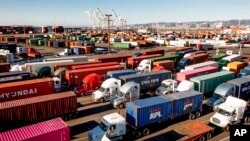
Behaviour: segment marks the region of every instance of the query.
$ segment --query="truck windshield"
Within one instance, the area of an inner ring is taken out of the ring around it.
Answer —
[[[107,131],[108,127],[109,126],[107,126],[102,122],[101,121],[100,125],[99,125],[102,130]]]
[[[87,86],[87,84],[83,82],[82,84],[83,88],[85,86]]]
[[[218,113],[222,115],[229,116],[231,115],[231,113],[225,110],[219,108],[218,111]]]
[[[106,89],[102,87],[101,86],[99,90],[102,92],[106,91],[104,90]]]
[[[164,83],[162,83],[161,86],[166,88],[167,87],[169,86]]]

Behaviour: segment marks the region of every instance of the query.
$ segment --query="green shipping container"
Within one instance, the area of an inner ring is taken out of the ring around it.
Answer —
[[[46,42],[45,40],[38,40],[38,45],[40,46],[44,46]]]
[[[220,60],[219,63],[219,67],[221,68],[225,66],[228,66],[226,65],[230,62],[227,60]]]
[[[171,55],[169,56],[165,56],[157,57],[149,59],[151,62],[151,63],[159,61],[167,60],[171,60],[175,62],[176,63],[178,63],[180,59],[179,56],[180,55]]]
[[[222,58],[227,56],[227,55],[223,53],[219,53],[218,55],[213,55],[212,58],[214,61],[220,61]]]
[[[190,81],[194,82],[194,90],[198,91],[205,94],[207,96],[213,92],[215,92],[214,91],[218,85],[222,83],[227,82],[227,81],[235,78],[235,74],[233,72],[227,71],[221,71],[219,72],[213,73],[196,77],[191,78]]]
[[[131,46],[131,44],[127,43],[119,43],[115,42],[117,43],[113,43],[113,47],[115,48],[122,49],[129,49]]]
[[[29,39],[29,44],[32,45],[38,45],[38,40],[36,39]]]

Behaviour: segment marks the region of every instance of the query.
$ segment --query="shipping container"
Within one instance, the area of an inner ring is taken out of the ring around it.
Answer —
[[[198,68],[194,70],[189,70],[182,72],[176,73],[176,76],[175,81],[176,79],[178,83],[184,80],[190,80],[190,78],[199,76],[208,74],[213,73],[218,71],[218,68],[216,67],[208,66],[206,67]]]
[[[171,55],[167,56],[164,56],[152,58],[148,59],[152,62],[151,63],[159,61],[167,60],[171,60],[175,62],[175,64],[179,62],[180,59],[178,55]]]
[[[218,62],[219,61],[223,58],[227,56],[227,55],[223,53],[218,53],[220,54],[213,55],[212,58],[213,60]]]
[[[119,79],[120,76],[129,75],[138,73],[136,71],[131,69],[126,69],[128,70],[124,70],[112,71],[108,71],[107,74],[107,78],[114,78]]]
[[[54,118],[56,119],[49,120],[42,122],[19,128],[5,132],[0,133],[0,141],[45,141],[70,141],[70,131],[69,127],[66,122],[65,122],[60,118]]]
[[[49,58],[44,59],[44,62],[56,61],[69,60],[74,60],[74,62],[83,62],[88,61],[88,58],[90,57],[84,56],[65,56],[63,57]]]
[[[175,69],[174,65],[175,67],[175,62],[171,60],[163,60],[165,61],[161,61],[153,62],[153,67],[155,67],[162,66],[164,69],[172,71]]]
[[[187,57],[188,59],[192,60],[192,64],[202,63],[203,62],[207,60],[205,59],[207,59],[209,55],[206,53],[201,53],[203,54],[198,54]]]
[[[235,94],[234,96],[242,99],[247,100],[249,99],[250,91],[250,78],[244,77],[240,78],[239,78],[227,81],[228,84],[232,84],[236,86]]]
[[[202,97],[203,97],[202,93],[194,91],[187,91],[185,92],[174,93],[164,96],[160,96],[149,98],[139,100],[132,102],[127,105],[126,112],[126,120],[130,126],[137,128],[141,128],[149,125],[154,123],[158,123],[167,120],[173,119],[176,117],[188,114],[199,111],[201,115],[202,107]]]
[[[98,61],[87,61],[85,62],[72,62],[60,64],[55,64],[54,66],[54,70],[56,70],[60,68],[64,68],[63,67],[69,70],[71,69],[71,66],[82,65],[97,64],[102,62]]]
[[[2,102],[14,100],[21,99],[38,96],[42,95],[46,95],[51,94],[55,92],[55,86],[54,88],[56,82],[51,78],[41,78],[43,79],[39,79],[27,80],[18,82],[4,83],[0,85],[0,102]]]
[[[124,43],[114,42],[112,46],[114,47],[112,48],[121,49],[130,49],[132,47],[130,43]]]
[[[12,71],[8,72],[4,72],[0,73],[0,78],[8,77],[15,76],[25,76],[29,77],[30,75],[30,73],[29,72],[21,71]]]
[[[22,80],[26,80],[30,79],[30,75],[29,74],[27,75],[22,75],[14,76],[4,77],[0,78],[0,83],[6,83],[20,81]]]
[[[0,63],[0,73],[3,72],[9,72],[10,68],[10,64],[8,63]]]
[[[235,62],[231,62],[227,64],[227,69],[228,67],[230,72],[231,71],[235,73],[239,73],[241,69],[243,69],[247,64],[245,62],[233,61]]]
[[[102,67],[106,66],[110,66],[119,65],[119,63],[117,62],[110,62],[106,63],[102,63],[96,64],[80,65],[77,65],[71,66],[71,69],[74,70],[82,69],[91,68]]]
[[[74,70],[69,70],[65,72],[65,76],[67,81],[69,85],[74,86],[76,86],[81,85],[83,78],[89,74],[93,73],[93,72],[99,75],[100,75],[101,79],[101,81],[103,81],[108,77],[106,76],[108,71],[122,70],[125,68],[120,65],[115,65],[113,66],[109,66],[93,68],[84,69]]]
[[[185,70],[195,70],[195,69],[204,67],[209,66],[218,67],[218,62],[212,61],[208,61],[206,62],[200,63],[192,65],[187,66],[186,65]]]
[[[163,49],[149,49],[144,51],[143,50],[143,54],[148,55],[161,54],[163,57],[165,53],[165,50]]]
[[[73,118],[77,113],[77,100],[76,96],[73,92],[69,91],[67,92],[47,95],[35,97],[28,98],[0,103],[0,126],[5,127],[7,124],[7,127],[15,127],[20,125],[21,124],[26,124],[32,123],[43,120],[61,116],[68,119]]]
[[[141,85],[140,86],[141,91],[146,90],[151,90],[155,89],[160,86],[162,81],[167,79],[171,79],[172,75],[172,72],[167,70],[161,70],[163,71],[152,72],[139,74],[135,74],[122,76],[119,77],[122,81],[123,84],[133,81]]]
[[[194,82],[194,90],[198,91],[205,94],[206,97],[210,97],[211,96],[210,94],[215,90],[218,85],[234,78],[235,78],[235,74],[233,72],[227,71],[222,71],[214,73],[213,73],[201,76],[191,78],[190,81]]]
[[[119,55],[113,56],[114,55],[110,56],[99,57],[95,60],[98,61],[99,61],[103,63],[108,62],[123,62],[127,63],[128,58],[132,56],[130,55],[125,55],[119,54],[121,55],[117,54]]]
[[[154,58],[155,57],[159,57],[163,55],[159,54],[155,54],[153,55],[145,55],[137,57],[129,57],[128,60],[127,65],[128,63],[128,68],[135,68],[139,65],[142,60],[147,59]]]

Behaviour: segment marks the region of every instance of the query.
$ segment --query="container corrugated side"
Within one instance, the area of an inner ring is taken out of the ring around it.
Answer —
[[[174,93],[164,96],[168,99],[172,100],[173,102],[173,116],[180,116],[191,112],[198,111],[200,110],[201,112],[202,106],[203,94],[199,92],[195,91],[186,91],[182,92]]]
[[[47,141],[70,141],[70,130],[67,124],[60,118],[54,118],[56,119],[49,120],[31,125],[20,128],[19,128],[12,130],[6,132],[0,133],[0,141],[22,141]]]
[[[131,69],[127,69],[129,70],[123,70],[115,71],[111,71],[107,72],[107,77],[110,78],[115,78],[119,79],[120,75],[121,76],[127,75],[136,74],[136,71]]]
[[[60,116],[65,114],[78,112],[77,111],[77,100],[76,95],[72,92],[63,92],[61,93],[53,94],[42,96],[40,96],[29,98],[19,100],[15,100],[7,102],[4,102],[0,103],[0,122],[7,122],[11,123],[11,124],[19,121],[30,122],[37,121],[45,119],[52,117]]]
[[[119,65],[119,63],[117,62],[110,62],[106,63],[102,63],[96,64],[80,65],[77,65],[71,66],[71,69],[74,70],[81,69],[92,68],[99,67],[108,66],[115,65]]]
[[[149,125],[150,124],[166,120],[172,116],[172,102],[168,100],[163,97],[159,96],[155,97],[139,100],[129,103],[126,109],[126,121],[132,126],[138,128]]]
[[[249,95],[250,91],[250,79],[249,79],[245,77],[240,77],[242,78],[238,78],[231,80],[227,81],[227,83],[236,85],[237,86],[236,89],[237,94],[240,94],[235,96],[237,97],[242,98],[244,99],[248,97],[247,96]],[[247,95],[245,94],[249,94]]]
[[[102,63],[99,61],[90,61],[88,62],[73,62],[61,64],[58,64],[54,65],[54,70],[56,70],[60,68],[64,67],[68,69],[71,69],[71,66],[76,65],[84,65],[93,64]]]

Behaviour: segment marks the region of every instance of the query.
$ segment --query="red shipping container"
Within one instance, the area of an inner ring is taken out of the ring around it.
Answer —
[[[130,55],[120,55],[118,56],[109,56],[101,57],[97,58],[97,60],[103,62],[101,63],[110,62],[120,62],[118,63],[123,62],[127,63],[128,58],[132,56]]]
[[[71,69],[74,70],[82,69],[91,68],[101,67],[106,66],[119,65],[119,63],[117,62],[110,62],[106,63],[102,63],[96,64],[82,65],[71,66]]]
[[[0,72],[9,72],[10,68],[10,64],[8,63],[0,63]]]
[[[193,70],[183,71],[185,72],[180,72],[176,74],[176,78],[177,82],[180,82],[184,80],[189,80],[190,78],[199,76],[207,74],[213,73],[218,71],[218,68],[217,67],[207,66],[208,67],[204,67]]]
[[[76,86],[81,85],[82,81],[84,78],[84,77],[88,75],[88,74],[95,73],[99,75],[100,75],[101,79],[101,81],[103,81],[107,78],[106,76],[108,71],[124,70],[123,69],[125,68],[120,65],[115,65],[113,66],[109,66],[93,68],[85,69],[73,70],[69,70],[65,72],[65,76],[67,81],[69,85],[73,85]]]
[[[153,55],[145,55],[137,57],[132,57],[128,58],[128,68],[135,68],[139,65],[142,60],[151,58],[163,56],[160,54],[155,54]]]
[[[192,60],[192,64],[195,64],[205,62],[206,60],[209,56],[207,53],[200,53],[202,54],[198,54],[186,57],[191,60]]]
[[[80,65],[84,65],[95,64],[102,63],[99,61],[91,61],[87,62],[70,62],[62,64],[58,64],[54,65],[54,70],[58,70],[57,69],[65,67],[66,68],[69,70],[71,69],[71,66]]]
[[[26,124],[50,118],[61,116],[67,116],[68,118],[74,116],[77,112],[77,98],[76,96],[73,92],[69,91],[65,92],[47,95],[28,98],[24,99],[16,100],[5,102],[0,103],[0,127],[6,125],[8,125],[8,127],[15,127],[19,125],[21,121],[22,122]]]
[[[51,94],[55,92],[54,87],[54,80],[51,78],[43,78],[41,79],[27,80],[23,81],[7,83],[4,83],[0,85],[0,102],[5,102],[7,101],[21,99],[26,98],[43,95]]]
[[[20,128],[19,128],[12,130],[6,132],[0,133],[0,141],[45,141],[70,141],[70,130],[68,125],[60,118],[54,118],[56,119],[49,120],[31,125]]]

